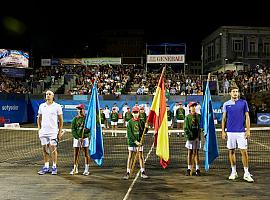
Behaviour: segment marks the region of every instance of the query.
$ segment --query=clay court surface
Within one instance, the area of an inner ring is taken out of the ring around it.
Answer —
[[[34,167],[29,166],[25,167],[7,166],[1,165],[0,170],[0,185],[1,189],[0,193],[1,199],[93,199],[123,199],[132,183],[133,179],[125,181],[121,179],[125,170],[124,168],[114,168],[106,169],[92,168],[89,176],[78,175],[72,176],[68,174],[70,169],[59,167],[59,174],[55,176],[49,174],[42,176],[37,175],[38,166]],[[269,170],[253,170],[255,182],[251,183],[244,182],[241,177],[236,181],[231,181],[227,180],[228,170],[211,170],[209,174],[204,174],[200,177],[188,177],[184,176],[184,169],[169,169],[165,171],[161,169],[148,169],[149,179],[145,180],[138,178],[131,191],[128,199],[257,199],[270,199],[270,183]]]
[[[172,162],[166,170],[161,169],[155,154],[155,149],[150,150],[152,139],[151,135],[146,136],[145,145],[145,158],[149,152],[149,156],[146,162],[146,171],[150,178],[146,179],[136,178],[138,167],[132,179],[122,181],[122,177],[125,173],[126,169],[127,150],[126,139],[123,133],[119,133],[117,137],[112,137],[109,133],[104,136],[104,147],[105,155],[103,167],[99,167],[92,162],[90,168],[91,174],[87,176],[80,175],[83,171],[83,159],[81,155],[80,160],[80,174],[74,176],[68,175],[72,167],[72,157],[73,153],[72,146],[72,139],[69,132],[65,133],[62,141],[59,145],[59,152],[58,175],[54,176],[50,174],[41,176],[36,173],[43,165],[39,141],[35,131],[31,130],[19,131],[7,131],[0,130],[0,151],[0,199],[125,199],[134,199],[138,200],[143,199],[257,199],[270,199],[270,174],[269,176],[270,156],[269,131],[254,131],[253,138],[249,143],[250,147],[250,171],[253,175],[255,183],[247,183],[242,179],[243,175],[240,153],[241,152],[237,151],[237,166],[239,177],[236,181],[229,181],[228,178],[230,171],[227,156],[227,151],[225,147],[225,142],[218,137],[220,156],[214,162],[210,169],[209,173],[205,173],[203,163],[201,166],[202,176],[198,177],[194,176],[188,177],[184,175],[186,168],[186,150],[184,147],[184,139],[175,135],[170,136],[170,149]],[[202,160],[204,159],[204,154],[201,150]]]

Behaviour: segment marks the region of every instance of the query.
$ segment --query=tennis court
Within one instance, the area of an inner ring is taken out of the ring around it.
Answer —
[[[225,141],[221,140],[220,135],[220,130],[217,130],[219,149],[220,154],[211,167],[209,173],[204,172],[203,166],[204,154],[201,150],[201,165],[202,177],[193,176],[189,177],[183,176],[186,169],[186,150],[184,146],[185,141],[183,137],[176,137],[176,130],[173,130],[170,137],[170,154],[171,162],[167,170],[163,170],[159,164],[159,160],[155,153],[155,149],[151,149],[153,139],[152,132],[146,135],[144,144],[145,164],[147,173],[151,178],[144,180],[136,176],[139,169],[137,166],[134,178],[126,181],[121,179],[126,170],[127,152],[127,140],[124,129],[119,131],[116,138],[111,136],[110,130],[104,130],[105,134],[103,137],[104,143],[104,163],[103,167],[98,167],[91,161],[90,168],[91,174],[87,176],[80,175],[72,176],[69,173],[73,165],[73,160],[72,137],[69,129],[67,129],[58,148],[59,153],[58,160],[58,176],[53,176],[49,174],[40,177],[37,172],[43,164],[41,146],[38,137],[36,128],[4,129],[0,128],[0,170],[1,184],[0,199],[38,199],[42,198],[59,199],[125,199],[176,199],[231,199],[235,198],[242,199],[270,199],[270,177],[269,173],[270,159],[270,142],[269,138],[270,128],[257,127],[252,129],[252,137],[249,142],[249,147],[250,171],[254,176],[255,182],[252,184],[242,181],[243,173],[240,152],[237,150],[237,165],[238,173],[240,178],[232,182],[227,179],[230,172],[230,169]],[[83,157],[81,154],[79,169],[82,174],[83,171]]]

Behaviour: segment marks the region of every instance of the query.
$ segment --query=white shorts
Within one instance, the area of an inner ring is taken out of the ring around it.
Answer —
[[[180,123],[184,123],[184,120],[178,120],[175,122]]]
[[[73,147],[89,147],[89,138],[84,138],[82,144],[82,146],[79,141],[79,140],[74,138],[73,141]]]
[[[201,141],[198,141],[197,145],[195,141],[196,140],[187,140],[185,146],[187,149],[201,149]]]
[[[230,149],[236,149],[238,147],[240,149],[247,149],[247,139],[245,137],[245,132],[227,132],[227,148]]]
[[[118,122],[115,122],[111,121],[111,125],[116,125],[116,127]]]
[[[168,126],[169,128],[172,124],[172,120],[170,121],[168,121]]]
[[[142,152],[143,150],[143,146],[139,147],[128,147],[129,152],[130,151],[134,151],[134,152],[138,151],[138,150]]]
[[[57,137],[47,136],[42,136],[40,137],[41,145],[45,145],[49,144],[53,146],[57,146],[58,142],[58,141]]]

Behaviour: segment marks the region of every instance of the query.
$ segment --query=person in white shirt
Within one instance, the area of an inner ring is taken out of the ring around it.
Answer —
[[[38,117],[37,121],[39,136],[41,143],[43,151],[44,162],[44,166],[38,173],[39,175],[43,175],[51,172],[52,176],[57,174],[57,147],[58,143],[61,138],[62,134],[63,120],[63,115],[62,108],[59,104],[54,102],[54,94],[52,91],[48,90],[47,92],[46,90],[46,102],[40,104],[38,112]],[[49,164],[50,159],[49,154],[50,151],[53,164],[52,168],[52,172],[50,169]]]
[[[128,104],[126,103],[125,103],[122,109],[123,116],[124,118],[126,111],[127,113],[127,108],[129,108]]]
[[[201,114],[201,106],[199,101],[198,100],[196,107],[195,108],[195,112],[199,114]]]
[[[174,104],[173,109],[174,118],[176,119],[176,110],[180,107],[178,102],[175,102],[175,106]]]
[[[105,126],[107,129],[110,128],[110,114],[111,112],[108,106],[106,104],[104,111],[103,112],[105,115],[105,120],[106,118],[105,125]]]
[[[189,107],[187,103],[185,103],[183,107],[185,111],[185,115],[186,117],[189,113]]]
[[[118,114],[119,112],[119,108],[115,102],[112,108],[113,111],[115,109]]]
[[[144,107],[146,115],[148,116],[151,108],[149,104],[149,102],[146,102],[145,106]]]

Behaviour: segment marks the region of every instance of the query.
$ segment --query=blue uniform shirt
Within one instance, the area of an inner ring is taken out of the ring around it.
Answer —
[[[227,132],[245,132],[245,113],[250,111],[249,110],[248,105],[246,101],[241,99],[239,99],[235,102],[231,100],[227,101],[223,104],[223,112],[226,112],[227,120],[226,124]]]

